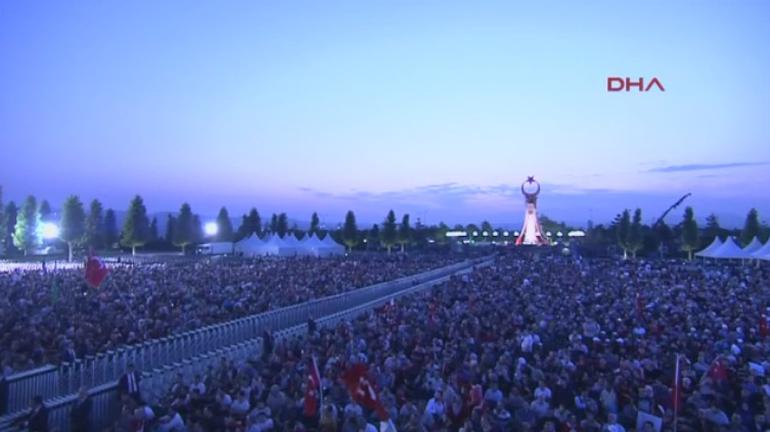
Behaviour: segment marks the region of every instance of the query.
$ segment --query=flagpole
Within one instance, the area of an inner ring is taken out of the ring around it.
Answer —
[[[678,412],[680,395],[679,380],[680,380],[679,375],[680,375],[679,370],[679,354],[677,353],[675,358],[676,366],[675,364],[674,399],[674,421],[673,428],[674,432],[677,432],[678,420]]]
[[[315,354],[313,356],[313,360],[314,366],[318,372],[319,382],[318,388],[319,396],[319,401],[320,405],[319,414],[323,408],[323,401],[324,397],[323,392],[322,373],[320,368],[318,366],[317,360]]]

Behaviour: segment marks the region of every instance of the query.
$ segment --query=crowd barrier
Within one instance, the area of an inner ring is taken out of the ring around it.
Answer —
[[[247,340],[243,340],[226,347],[219,348],[143,372],[140,387],[143,397],[148,404],[155,405],[162,401],[177,378],[180,372],[188,384],[196,374],[204,375],[210,366],[216,367],[223,357],[238,363],[260,356],[262,351],[262,337],[258,336]],[[352,319],[361,314],[383,305],[393,299],[430,288],[449,279],[452,273],[471,272],[473,265],[485,265],[492,261],[488,257],[452,266],[452,270],[437,272],[428,272],[431,276],[422,275],[421,282],[407,287],[401,284],[402,289],[385,294],[373,299],[344,310],[331,313],[316,320],[319,327],[335,327],[341,322]],[[91,414],[91,430],[101,430],[109,426],[118,418],[120,408],[115,381],[90,389],[93,406]],[[77,398],[76,394],[63,397],[58,397],[46,403],[49,409],[49,424],[52,430],[60,432],[72,432],[69,422],[69,413]],[[307,333],[307,324],[304,320],[299,323],[274,332],[275,343],[284,343],[293,338],[298,338]],[[18,429],[6,427],[0,421],[0,432],[14,432]]]
[[[478,258],[391,281],[246,317],[223,323],[208,326],[195,330],[120,348],[55,366],[49,365],[9,376],[0,385],[4,386],[0,392],[5,394],[6,405],[0,413],[6,414],[1,419],[11,417],[28,408],[32,397],[39,395],[48,401],[74,394],[80,387],[93,388],[116,381],[125,370],[127,365],[133,363],[140,371],[153,371],[164,366],[178,364],[184,360],[259,337],[266,330],[275,331],[292,327],[304,322],[310,317],[318,318],[355,307],[392,294],[425,281],[442,277],[481,262],[485,258]]]

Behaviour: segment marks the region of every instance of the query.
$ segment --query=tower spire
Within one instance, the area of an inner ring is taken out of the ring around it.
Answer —
[[[526,181],[521,184],[521,191],[525,198],[526,210],[523,225],[520,234],[516,240],[516,245],[548,245],[549,241],[542,231],[537,214],[537,198],[540,192],[540,184],[535,180],[534,176],[528,176]],[[533,191],[527,191],[526,187],[534,185],[537,188]]]

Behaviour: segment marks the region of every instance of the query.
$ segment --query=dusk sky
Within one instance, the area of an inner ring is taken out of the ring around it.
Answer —
[[[770,220],[770,5],[769,1],[553,2],[539,7],[517,2],[378,1],[324,2],[224,1],[32,2],[0,1],[0,180],[6,201],[32,194],[58,207],[68,194],[76,193],[86,202],[98,197],[107,207],[124,210],[133,194],[142,194],[150,212],[173,211],[185,200],[199,213],[213,216],[222,204],[236,217],[255,205],[263,215],[284,210],[294,219],[305,220],[315,210],[326,223],[341,221],[346,210],[353,209],[362,223],[381,221],[389,208],[427,222],[521,224],[524,204],[518,186],[530,174],[541,180],[540,212],[571,223],[606,222],[625,207],[642,207],[646,223],[656,218],[685,192],[700,219],[714,211],[727,224],[740,224],[749,208],[757,207],[763,220]],[[667,91],[607,93],[607,76],[658,78]],[[669,220],[681,219],[681,208]]]

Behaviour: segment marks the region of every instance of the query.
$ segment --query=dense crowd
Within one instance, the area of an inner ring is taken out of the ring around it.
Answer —
[[[82,269],[53,269],[17,270],[0,273],[0,377],[47,363],[68,361],[123,345],[161,337],[211,324],[409,275],[450,264],[463,258],[458,255],[417,254],[392,256],[375,255],[358,258],[289,258],[167,264],[119,265],[111,267],[109,276],[99,289],[89,288],[84,281]]]
[[[758,432],[770,429],[770,389],[767,379],[770,344],[762,318],[770,296],[767,270],[747,266],[719,267],[664,261],[618,263],[554,257],[535,260],[501,256],[493,265],[453,279],[429,292],[411,295],[334,328],[309,329],[308,335],[278,344],[240,364],[222,358],[220,365],[196,377],[179,376],[164,400],[150,408],[139,398],[125,397],[122,417],[114,426],[115,431],[132,431],[142,422],[147,430],[174,431],[296,431],[353,432],[377,430],[373,411],[351,400],[339,376],[357,362],[365,364],[385,410],[399,431],[605,431],[609,432],[674,430],[675,356],[680,355],[679,394],[676,421],[678,431],[717,431]],[[317,412],[309,412],[305,389],[311,356],[316,357],[322,374],[324,402]]]

